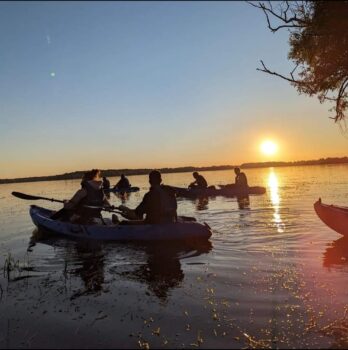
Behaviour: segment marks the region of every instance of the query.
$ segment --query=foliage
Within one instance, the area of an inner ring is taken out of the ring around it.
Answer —
[[[286,28],[289,32],[289,39],[290,49],[288,57],[294,62],[294,69],[286,76],[269,70],[261,60],[262,66],[259,70],[282,78],[290,82],[301,93],[311,96],[317,96],[320,102],[329,101],[334,103],[335,116],[333,118],[336,122],[345,119],[345,113],[348,107],[348,96],[347,92],[348,84],[348,1],[285,1],[274,3],[270,2],[248,2],[253,6],[262,10],[266,17],[269,29],[273,32]]]

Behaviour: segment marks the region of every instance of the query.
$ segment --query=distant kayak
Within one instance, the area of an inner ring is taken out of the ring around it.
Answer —
[[[260,195],[266,193],[266,187],[256,186],[244,188],[239,188],[232,185],[222,185],[220,189],[218,189],[213,186],[209,187],[206,189],[191,189],[176,187],[171,187],[175,190],[178,197],[190,198],[194,198],[202,196],[223,196],[230,197],[246,195]]]
[[[138,192],[141,189],[138,187],[129,187],[127,188],[116,188],[104,189],[105,192],[124,193]]]
[[[332,205],[323,204],[320,199],[314,203],[314,207],[315,211],[320,219],[329,227],[333,230],[345,236],[348,236],[348,207],[344,207]]]
[[[212,234],[208,225],[190,221],[185,221],[184,217],[175,223],[151,225],[134,225],[130,224],[124,225],[120,224],[116,225],[112,224],[108,225],[99,224],[91,225],[83,225],[60,221],[49,218],[55,212],[35,205],[30,206],[30,215],[33,222],[37,227],[64,237],[79,239],[88,239],[114,241],[145,241],[202,239],[206,239],[210,238]]]

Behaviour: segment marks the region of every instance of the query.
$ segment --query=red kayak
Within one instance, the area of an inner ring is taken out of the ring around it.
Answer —
[[[320,199],[314,203],[314,208],[317,214],[322,221],[329,227],[340,234],[348,237],[348,207],[343,207],[332,205],[323,204]]]

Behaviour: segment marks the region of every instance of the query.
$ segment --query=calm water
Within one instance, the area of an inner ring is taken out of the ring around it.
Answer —
[[[246,170],[250,185],[267,186],[267,194],[260,196],[250,196],[250,208],[240,209],[235,198],[211,198],[198,201],[179,200],[179,213],[196,217],[199,222],[207,222],[213,229],[213,235],[209,242],[193,242],[187,245],[168,243],[142,245],[111,243],[89,244],[41,236],[34,228],[28,214],[29,202],[12,197],[9,193],[14,190],[28,193],[65,199],[70,197],[79,186],[79,181],[65,181],[0,185],[0,294],[0,348],[22,347],[101,348],[217,348],[263,347],[278,348],[307,348],[348,347],[348,321],[345,317],[348,309],[348,243],[324,225],[316,216],[312,206],[320,195],[324,202],[348,205],[348,165],[338,165]],[[147,176],[130,177],[132,185],[141,187],[141,192],[132,194],[123,202],[130,207],[136,207],[148,187]],[[232,171],[204,172],[209,184],[230,183],[234,177]],[[164,183],[183,187],[193,180],[189,173],[163,175]],[[34,203],[51,208],[59,208],[59,204],[41,201]],[[115,205],[121,204],[121,199],[112,193],[110,201]],[[10,271],[3,269],[10,260],[14,265]]]

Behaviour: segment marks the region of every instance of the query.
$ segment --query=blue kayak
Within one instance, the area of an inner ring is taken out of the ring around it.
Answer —
[[[174,240],[201,239],[206,239],[210,238],[212,234],[209,226],[179,218],[178,222],[174,223],[150,225],[151,224],[133,225],[130,222],[126,225],[111,223],[107,225],[102,224],[86,225],[75,224],[52,219],[50,218],[54,211],[40,207],[35,205],[31,205],[30,210],[30,215],[34,224],[39,228],[52,232],[58,235],[72,238],[100,240],[117,241],[129,241]]]

